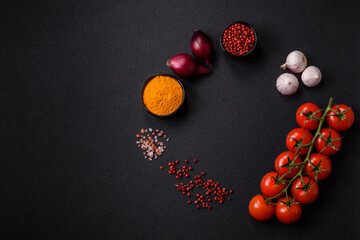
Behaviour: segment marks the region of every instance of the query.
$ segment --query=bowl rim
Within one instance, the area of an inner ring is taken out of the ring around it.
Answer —
[[[235,58],[243,58],[249,55],[253,52],[256,47],[258,38],[257,35],[255,28],[249,23],[244,21],[236,21],[226,26],[223,30],[220,37],[220,45],[222,50],[228,55]],[[254,45],[248,53],[241,55],[234,55],[227,51],[225,49],[222,42],[222,37],[226,29],[235,24],[237,23],[241,23],[246,25],[251,28],[254,32],[255,38]]]
[[[164,73],[166,74],[158,74],[150,76],[144,83],[141,90],[140,97],[141,102],[143,107],[146,111],[152,115],[163,118],[175,115],[183,105],[185,100],[185,90],[183,85],[179,79],[173,75],[172,74],[168,74]],[[143,99],[143,93],[146,86],[153,78],[157,77],[158,76],[167,76],[172,78],[177,81],[180,85],[181,86],[183,95],[181,103],[177,109],[173,112],[169,114],[165,115],[159,115],[152,112],[145,106]]]

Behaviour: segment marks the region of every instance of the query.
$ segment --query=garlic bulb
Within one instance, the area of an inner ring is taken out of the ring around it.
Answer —
[[[292,52],[287,56],[286,63],[280,66],[281,68],[285,69],[287,68],[293,72],[297,73],[301,72],[306,68],[307,64],[307,60],[304,54],[301,52],[297,50],[296,50]]]
[[[322,76],[321,72],[318,67],[312,66],[308,66],[304,71],[301,76],[301,79],[304,84],[309,87],[313,87],[318,85],[320,82],[322,78]]]
[[[278,77],[276,82],[276,86],[279,92],[284,95],[291,95],[295,93],[298,89],[299,85],[299,82],[295,75],[294,75],[290,73],[284,73]]]

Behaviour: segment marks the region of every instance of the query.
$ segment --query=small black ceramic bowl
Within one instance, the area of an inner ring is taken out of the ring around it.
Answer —
[[[245,59],[254,52],[255,49],[257,44],[258,39],[257,38],[257,34],[253,26],[252,27],[249,23],[242,21],[236,21],[226,26],[222,32],[221,36],[220,37],[220,44],[221,48],[225,54],[226,53],[229,56],[237,60],[241,60]],[[243,24],[251,28],[254,32],[255,39],[253,47],[250,50],[250,51],[242,55],[234,55],[231,53],[225,50],[225,49],[222,42],[222,37],[226,29],[227,29],[231,26],[235,24],[238,23]]]
[[[155,116],[160,117],[169,117],[175,115],[182,107],[184,103],[185,97],[185,90],[180,80],[178,79],[174,76],[170,74],[158,74],[150,77],[145,81],[141,91],[140,99],[144,109],[149,113]],[[158,115],[150,111],[145,105],[143,99],[143,93],[146,86],[153,78],[157,77],[158,76],[167,76],[172,78],[178,82],[182,88],[183,96],[181,103],[177,109],[173,112],[169,114],[165,115]]]

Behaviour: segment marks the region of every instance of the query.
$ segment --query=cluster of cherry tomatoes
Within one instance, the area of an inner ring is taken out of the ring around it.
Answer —
[[[249,211],[251,216],[256,219],[262,221],[270,219],[275,214],[278,220],[287,224],[296,222],[300,217],[302,212],[300,204],[308,204],[314,201],[318,197],[319,191],[318,181],[326,179],[329,175],[332,169],[331,161],[328,156],[332,155],[339,151],[342,143],[341,137],[338,131],[344,131],[349,129],[353,125],[354,119],[354,113],[350,107],[344,104],[335,105],[330,108],[332,102],[331,98],[328,108],[323,112],[315,103],[306,103],[299,107],[296,113],[296,120],[301,128],[296,128],[289,132],[286,138],[286,145],[288,150],[278,155],[275,161],[275,171],[267,173],[262,179],[260,184],[262,195],[258,195],[252,198],[249,204]],[[325,118],[329,126],[321,129],[321,126]],[[313,146],[318,153],[310,154]],[[317,129],[314,137],[310,131]],[[286,191],[290,188],[291,195]]]

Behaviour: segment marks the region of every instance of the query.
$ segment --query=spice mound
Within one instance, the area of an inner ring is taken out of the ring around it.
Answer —
[[[169,142],[169,138],[167,136],[163,131],[158,129],[154,130],[151,128],[147,128],[149,129],[141,129],[139,134],[135,134],[138,140],[136,142],[137,146],[143,150],[143,154],[145,159],[147,159],[151,161],[158,158],[158,156],[161,156],[166,148],[166,147],[163,141]],[[163,138],[164,140],[160,139]]]
[[[165,116],[173,113],[178,110],[181,105],[183,101],[184,95],[183,89],[179,81],[170,76],[160,75],[155,77],[148,81],[144,87],[142,94],[142,100],[146,108],[153,114],[161,116]]]
[[[222,35],[221,40],[222,45],[225,51],[235,56],[239,56],[244,55],[248,53],[254,48],[255,44],[255,33],[252,27],[249,26],[243,23],[238,22],[231,25],[225,29]]]
[[[201,207],[210,210],[212,209],[212,203],[218,202],[223,205],[225,199],[230,200],[230,195],[233,194],[233,190],[229,190],[226,188],[220,186],[220,182],[211,179],[205,180],[203,179],[207,172],[203,171],[199,174],[195,174],[193,166],[189,166],[189,160],[186,158],[185,163],[182,167],[177,168],[177,165],[181,162],[178,160],[168,163],[169,169],[168,173],[175,176],[175,180],[176,179],[180,181],[184,176],[186,182],[182,182],[179,184],[175,184],[177,191],[188,197],[187,204],[194,203],[197,209]],[[192,195],[197,197],[192,202],[190,199]],[[164,170],[164,166],[160,166],[160,170]],[[194,158],[194,162],[195,164],[199,161]],[[204,195],[200,192],[203,188]],[[194,180],[189,180],[192,179],[192,174]]]

